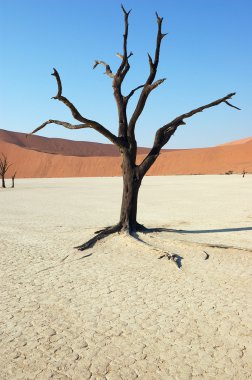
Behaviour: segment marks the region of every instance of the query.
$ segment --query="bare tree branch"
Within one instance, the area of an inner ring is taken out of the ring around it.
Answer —
[[[87,128],[91,128],[90,125],[86,124],[83,124],[73,125],[67,122],[56,120],[49,119],[49,120],[45,122],[38,127],[29,134],[33,134],[39,131],[45,127],[46,125],[51,124],[55,124],[63,126],[68,129],[78,129]]]
[[[120,147],[120,142],[118,138],[111,132],[99,123],[95,121],[86,118],[81,115],[77,109],[66,97],[62,96],[62,85],[60,77],[58,72],[54,67],[52,75],[57,79],[58,90],[57,95],[52,99],[56,99],[64,103],[70,110],[74,118],[84,124],[82,124],[75,126],[69,123],[56,120],[48,120],[33,131],[32,134],[45,127],[46,125],[51,123],[58,124],[70,129],[91,128],[95,130],[110,140],[110,141]]]
[[[128,56],[127,50],[128,28],[128,17],[131,11],[126,11],[122,4],[121,7],[124,14],[124,24],[123,47],[123,54],[117,53],[117,55],[122,61],[116,73],[117,74],[113,74],[109,66],[106,62],[102,61],[95,61],[93,68],[95,68],[100,64],[104,65],[106,69],[106,73],[109,77],[113,78],[113,84],[112,84],[114,91],[114,97],[115,97],[118,110],[119,124],[118,137],[121,142],[126,139],[128,124],[127,120],[126,107],[127,103],[122,95],[121,90],[121,84],[124,79],[126,74],[129,70],[130,66],[128,62],[128,58],[134,53],[131,52]]]
[[[161,78],[163,79],[158,80],[147,87],[151,90],[149,91],[151,91],[157,87],[161,84],[167,79],[165,78]]]
[[[136,91],[139,89],[144,87],[144,85],[141,85],[137,87],[132,90],[131,91],[128,95],[124,97],[126,101],[127,103],[128,101],[132,96],[135,92]]]
[[[231,104],[230,102],[226,101],[224,102],[231,107],[232,107],[238,110],[242,110],[241,109]]]
[[[148,53],[148,57],[150,68],[150,70],[151,72],[154,66],[154,64],[151,56],[148,52],[147,55]]]
[[[226,96],[210,103],[206,105],[202,106],[187,113],[181,115],[168,124],[166,125],[170,125],[171,123],[175,123],[179,121],[185,119],[183,118],[188,118],[192,116],[197,113],[201,112],[205,109],[218,105],[223,102],[230,106],[234,108],[239,108],[230,104],[230,103],[226,100],[231,98],[237,93],[231,93]],[[163,129],[165,127],[164,125]]]
[[[9,168],[12,164],[13,163],[9,163],[6,155],[2,153],[2,157],[0,157],[0,174],[2,181],[2,187],[5,188],[5,175]]]
[[[128,29],[128,18],[131,11],[130,9],[128,12],[127,12],[123,6],[124,5],[121,5],[124,15],[124,26],[125,26],[123,38],[123,49],[122,62],[118,69],[116,74],[118,78],[119,77],[123,77],[121,79],[122,81],[129,69],[128,57],[129,58],[132,54],[131,52],[129,56],[128,56],[127,49]],[[122,75],[122,73],[124,69],[124,73]]]
[[[156,45],[154,62],[149,53],[148,56],[150,68],[150,73],[147,79],[143,89],[139,97],[139,99],[134,112],[133,113],[129,123],[129,131],[128,133],[133,139],[136,122],[143,111],[146,101],[150,93],[150,89],[152,90],[151,86],[155,78],[159,61],[161,42],[163,38],[167,35],[162,33],[162,24],[163,18],[159,16],[156,11],[156,13],[158,28],[156,41]],[[154,88],[159,84],[163,82],[159,82]]]
[[[33,134],[44,128],[46,125],[51,124],[55,124],[60,125],[68,129],[76,130],[79,129],[90,128],[95,130],[100,133],[104,136],[108,138],[111,142],[118,146],[120,145],[119,139],[115,136],[109,131],[101,125],[97,123],[99,125],[92,125],[88,123],[86,123],[74,125],[67,122],[56,120],[49,119],[49,120],[45,122],[38,127],[29,134]]]
[[[158,25],[158,31],[156,45],[155,55],[154,64],[154,68],[156,71],[159,62],[160,48],[162,39],[164,38],[166,34],[163,34],[161,30],[162,28],[163,17],[159,17],[158,13],[156,12],[157,21]],[[154,75],[156,73],[151,73],[151,75]],[[150,80],[153,81],[154,79],[154,78]]]
[[[184,119],[192,116],[208,108],[214,107],[222,103],[225,103],[230,106],[234,108],[239,109],[239,108],[230,104],[230,103],[226,101],[236,94],[235,93],[231,93],[226,96],[212,102],[208,104],[195,109],[187,113],[181,115],[176,118],[169,123],[157,130],[155,137],[154,143],[152,149],[139,166],[139,170],[142,175],[146,175],[145,174],[155,161],[159,154],[161,149],[169,140],[176,130],[180,125],[185,125]]]
[[[124,56],[122,54],[118,53],[116,55],[121,59],[123,60]],[[130,52],[128,56],[127,55],[128,60],[133,54],[133,52]]]
[[[127,98],[122,95],[121,89],[121,85],[130,67],[128,59],[133,53],[132,52],[128,55],[127,49],[128,31],[128,18],[131,11],[126,11],[122,4],[121,6],[124,14],[124,24],[123,47],[123,54],[117,54],[122,61],[114,77],[112,86],[113,86],[115,100],[117,105],[119,122],[118,137],[126,142],[128,125],[127,115],[126,111],[127,103]]]
[[[63,96],[62,95],[62,85],[60,77],[58,72],[54,67],[52,75],[53,77],[54,75],[57,81],[58,88],[58,92],[56,96],[53,97],[53,99],[56,99],[64,103],[70,110],[72,114],[75,119],[81,122],[87,122],[87,118],[86,120],[79,112],[76,108],[68,99]]]
[[[94,65],[93,68],[94,69],[100,64],[104,66],[106,70],[105,73],[107,75],[112,78],[114,78],[115,75],[112,72],[110,67],[106,62],[102,61],[100,61],[96,60]]]
[[[0,156],[0,174],[1,176],[5,174],[9,168],[9,167],[13,165],[13,163],[9,163],[6,155],[2,153],[2,159]]]
[[[60,98],[62,94],[62,85],[60,77],[58,72],[54,67],[53,69],[53,73],[51,75],[55,77],[57,82],[58,88],[58,92],[56,96],[54,97],[51,98],[53,99],[60,99]]]

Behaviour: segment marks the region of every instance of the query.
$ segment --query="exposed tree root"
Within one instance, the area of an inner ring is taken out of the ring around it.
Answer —
[[[134,237],[138,240],[140,239],[134,234],[137,232],[147,232],[148,230],[144,225],[137,223],[136,226],[135,230],[129,230],[131,229],[124,227],[119,221],[119,223],[113,226],[106,227],[103,229],[94,232],[96,236],[95,236],[83,244],[75,247],[73,247],[81,251],[91,248],[100,240],[101,240],[114,233],[119,232],[124,232],[128,234],[130,236]]]
[[[91,248],[100,240],[108,236],[109,235],[120,231],[122,227],[120,223],[118,223],[118,224],[114,226],[106,227],[106,228],[95,232],[96,234],[96,236],[95,236],[83,244],[79,246],[76,246],[75,248],[81,251],[83,251],[89,248]]]
[[[154,246],[144,241],[138,236],[137,232],[145,232],[151,231],[143,225],[137,223],[134,231],[129,229],[124,226],[119,222],[118,224],[104,228],[95,232],[96,236],[95,236],[80,246],[74,247],[80,251],[84,251],[85,250],[93,247],[98,241],[103,239],[112,234],[122,232],[126,233],[128,237],[133,239],[139,244],[144,245],[151,249],[160,253],[161,255],[159,259],[166,257],[170,260],[174,261],[179,269],[181,266],[181,259],[183,258],[175,254],[171,254],[164,250]]]
[[[117,225],[115,226],[110,226],[103,228],[100,230],[95,231],[94,233],[97,234],[103,233],[110,230],[111,229],[117,226]],[[119,223],[118,225],[119,226]]]

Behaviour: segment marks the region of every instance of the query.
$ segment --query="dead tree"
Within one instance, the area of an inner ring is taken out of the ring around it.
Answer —
[[[3,188],[7,187],[5,185],[5,175],[9,168],[12,164],[8,162],[7,156],[3,154],[2,153],[2,157],[0,157],[0,174],[2,181],[2,188]]]
[[[139,165],[136,164],[137,146],[137,142],[135,136],[135,131],[138,120],[144,109],[147,100],[151,92],[164,82],[165,78],[155,80],[159,62],[161,43],[166,34],[162,32],[162,26],[163,18],[156,13],[157,26],[157,30],[155,54],[153,58],[148,53],[149,69],[149,74],[144,84],[139,85],[133,89],[126,96],[122,92],[122,84],[130,68],[129,60],[133,53],[128,53],[128,20],[130,12],[127,12],[122,5],[124,17],[123,54],[117,54],[122,61],[116,71],[112,72],[110,65],[102,60],[96,60],[93,69],[100,65],[104,66],[106,75],[112,79],[112,87],[118,111],[118,119],[119,127],[117,136],[98,122],[87,118],[80,113],[77,109],[66,97],[62,95],[62,84],[58,71],[54,68],[52,74],[56,79],[58,88],[58,92],[53,98],[58,100],[66,105],[72,113],[72,115],[80,124],[74,125],[64,121],[54,120],[51,119],[46,121],[31,133],[35,133],[49,124],[57,124],[69,129],[73,129],[92,128],[107,138],[111,142],[117,146],[122,158],[123,191],[120,218],[116,225],[97,231],[96,236],[76,248],[83,250],[92,247],[99,240],[107,236],[116,232],[124,231],[131,235],[138,231],[142,231],[146,228],[137,222],[137,213],[138,193],[144,176],[159,156],[161,148],[168,142],[178,127],[185,124],[185,120],[198,113],[204,110],[218,105],[222,103],[235,108],[229,101],[235,93],[231,93],[225,96],[177,117],[157,130],[153,145],[150,151]],[[140,89],[140,93],[132,116],[128,119],[127,108],[130,98]]]
[[[12,186],[10,187],[14,188],[14,183],[16,175],[16,171],[12,176],[11,179],[12,177]]]

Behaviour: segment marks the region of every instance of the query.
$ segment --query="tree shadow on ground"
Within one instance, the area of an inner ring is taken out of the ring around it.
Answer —
[[[198,234],[217,233],[225,233],[232,232],[251,231],[252,229],[252,227],[244,227],[234,228],[214,229],[209,229],[193,230],[173,229],[163,227],[160,227],[156,228],[149,228],[143,231],[141,231],[145,234],[157,232],[169,232],[181,234]]]

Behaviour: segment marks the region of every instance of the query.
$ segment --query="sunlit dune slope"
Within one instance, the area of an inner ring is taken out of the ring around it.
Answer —
[[[76,141],[69,140],[58,138],[48,138],[36,135],[31,135],[23,133],[9,131],[0,129],[0,141],[4,141],[24,148],[41,152],[45,153],[58,154],[69,156],[78,156],[82,157],[99,156],[106,156],[115,157],[120,155],[117,147],[111,144],[103,144],[94,142]],[[148,148],[139,148],[139,153],[144,153],[148,152]]]
[[[252,137],[247,137],[249,138],[245,138],[229,142],[219,145],[217,146],[223,146],[232,145],[243,144],[249,142],[251,142],[252,141]]]
[[[0,152],[5,153],[13,164],[9,170],[8,175],[12,175],[12,172],[17,171],[17,177],[21,178],[66,177],[96,177],[117,176],[121,175],[121,170],[120,166],[121,160],[116,150],[112,145],[83,142],[67,141],[69,140],[43,138],[39,136],[31,136],[37,140],[29,141],[30,135],[27,139],[25,134],[4,131],[0,129]],[[252,173],[252,138],[240,140],[240,141],[209,148],[181,150],[173,150],[163,151],[151,169],[149,170],[148,175],[217,174],[223,174],[230,171],[237,173],[244,171]],[[142,148],[138,157],[138,164],[142,161],[148,149]],[[58,152],[63,149],[62,154]]]

